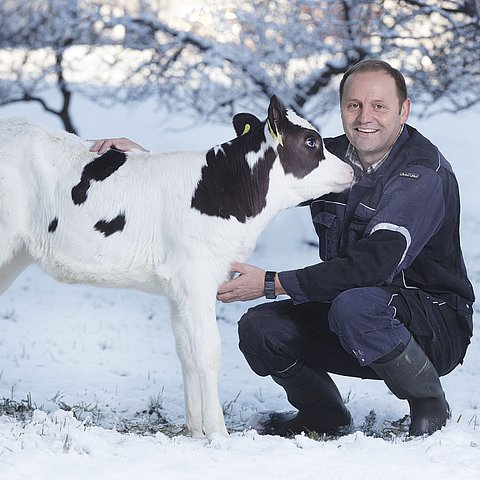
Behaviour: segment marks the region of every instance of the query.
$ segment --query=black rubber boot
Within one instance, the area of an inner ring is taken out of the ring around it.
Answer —
[[[450,416],[450,410],[443,391],[437,371],[417,342],[412,337],[406,347],[397,357],[384,363],[372,363],[371,367],[385,382],[394,395],[401,399],[405,399],[409,402],[411,422],[409,429],[409,435],[414,436],[430,435],[444,426]]]
[[[283,378],[272,376],[273,380],[284,388],[287,394],[288,400],[299,412],[278,412],[270,413],[267,420],[262,422],[260,433],[289,437],[304,432],[313,432],[335,436],[348,434],[353,428],[352,418],[345,406],[339,391],[334,383],[326,372],[318,372],[305,365],[294,375],[287,378]]]

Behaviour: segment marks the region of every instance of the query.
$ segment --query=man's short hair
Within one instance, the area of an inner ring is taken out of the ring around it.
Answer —
[[[388,63],[384,61],[372,59],[366,59],[368,60],[363,60],[350,67],[345,73],[340,83],[339,91],[340,97],[340,103],[342,102],[344,87],[346,81],[348,77],[355,73],[375,71],[383,71],[389,75],[394,79],[396,85],[397,95],[399,99],[399,106],[400,110],[405,101],[408,97],[405,79],[402,73],[398,70],[394,68]]]

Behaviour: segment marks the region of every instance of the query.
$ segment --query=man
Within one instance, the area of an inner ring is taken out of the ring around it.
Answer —
[[[329,194],[310,203],[312,219],[320,241],[321,263],[293,271],[269,272],[248,264],[233,264],[232,269],[240,275],[219,287],[218,300],[225,302],[288,295],[291,299],[266,303],[250,309],[239,321],[240,348],[252,369],[260,376],[269,376],[285,389],[289,402],[299,411],[271,414],[262,427],[264,433],[287,436],[305,431],[338,435],[350,432],[353,422],[338,390],[328,373],[383,380],[397,397],[408,401],[411,415],[410,436],[432,434],[446,424],[450,411],[439,379],[462,362],[472,334],[473,289],[467,277],[459,241],[459,195],[456,180],[449,164],[434,145],[406,123],[411,108],[403,76],[384,61],[365,60],[346,71],[340,85],[341,114],[345,135],[325,140],[326,148],[352,165],[355,171],[355,183],[351,189],[339,194]],[[97,141],[92,149],[102,152],[111,146],[126,149],[139,146],[123,139]]]
[[[450,411],[439,379],[462,362],[472,333],[473,290],[466,273],[459,242],[459,194],[455,177],[449,164],[434,145],[406,123],[411,108],[403,76],[384,61],[367,60],[358,63],[345,73],[340,85],[341,114],[345,135],[325,140],[327,149],[352,165],[356,173],[355,185],[347,192],[327,195],[311,203],[312,219],[320,241],[321,264],[275,274],[247,264],[235,264],[232,268],[241,275],[219,287],[218,299],[225,302],[289,294],[290,300],[266,303],[251,309],[239,321],[240,348],[252,369],[260,376],[268,375],[285,389],[289,401],[299,412],[273,413],[263,425],[265,433],[289,435],[305,431],[332,434],[347,433],[353,421],[328,373],[383,380],[396,397],[408,400],[411,420],[409,434],[413,436],[431,434],[446,424]]]

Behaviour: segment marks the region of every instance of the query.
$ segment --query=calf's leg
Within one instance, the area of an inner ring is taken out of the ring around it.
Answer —
[[[196,287],[192,285],[184,292],[181,300],[175,301],[172,310],[172,325],[175,336],[177,352],[181,362],[183,375],[187,425],[193,436],[201,436],[205,435],[210,438],[216,433],[226,436],[227,432],[218,396],[218,376],[221,358],[221,343],[215,315],[215,296],[216,286],[212,284],[208,289],[208,282],[204,282]]]

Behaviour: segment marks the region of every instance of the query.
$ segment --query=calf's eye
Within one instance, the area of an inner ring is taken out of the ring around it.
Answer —
[[[308,137],[305,141],[305,145],[310,148],[315,148],[318,146],[318,142],[316,138],[314,137]]]

